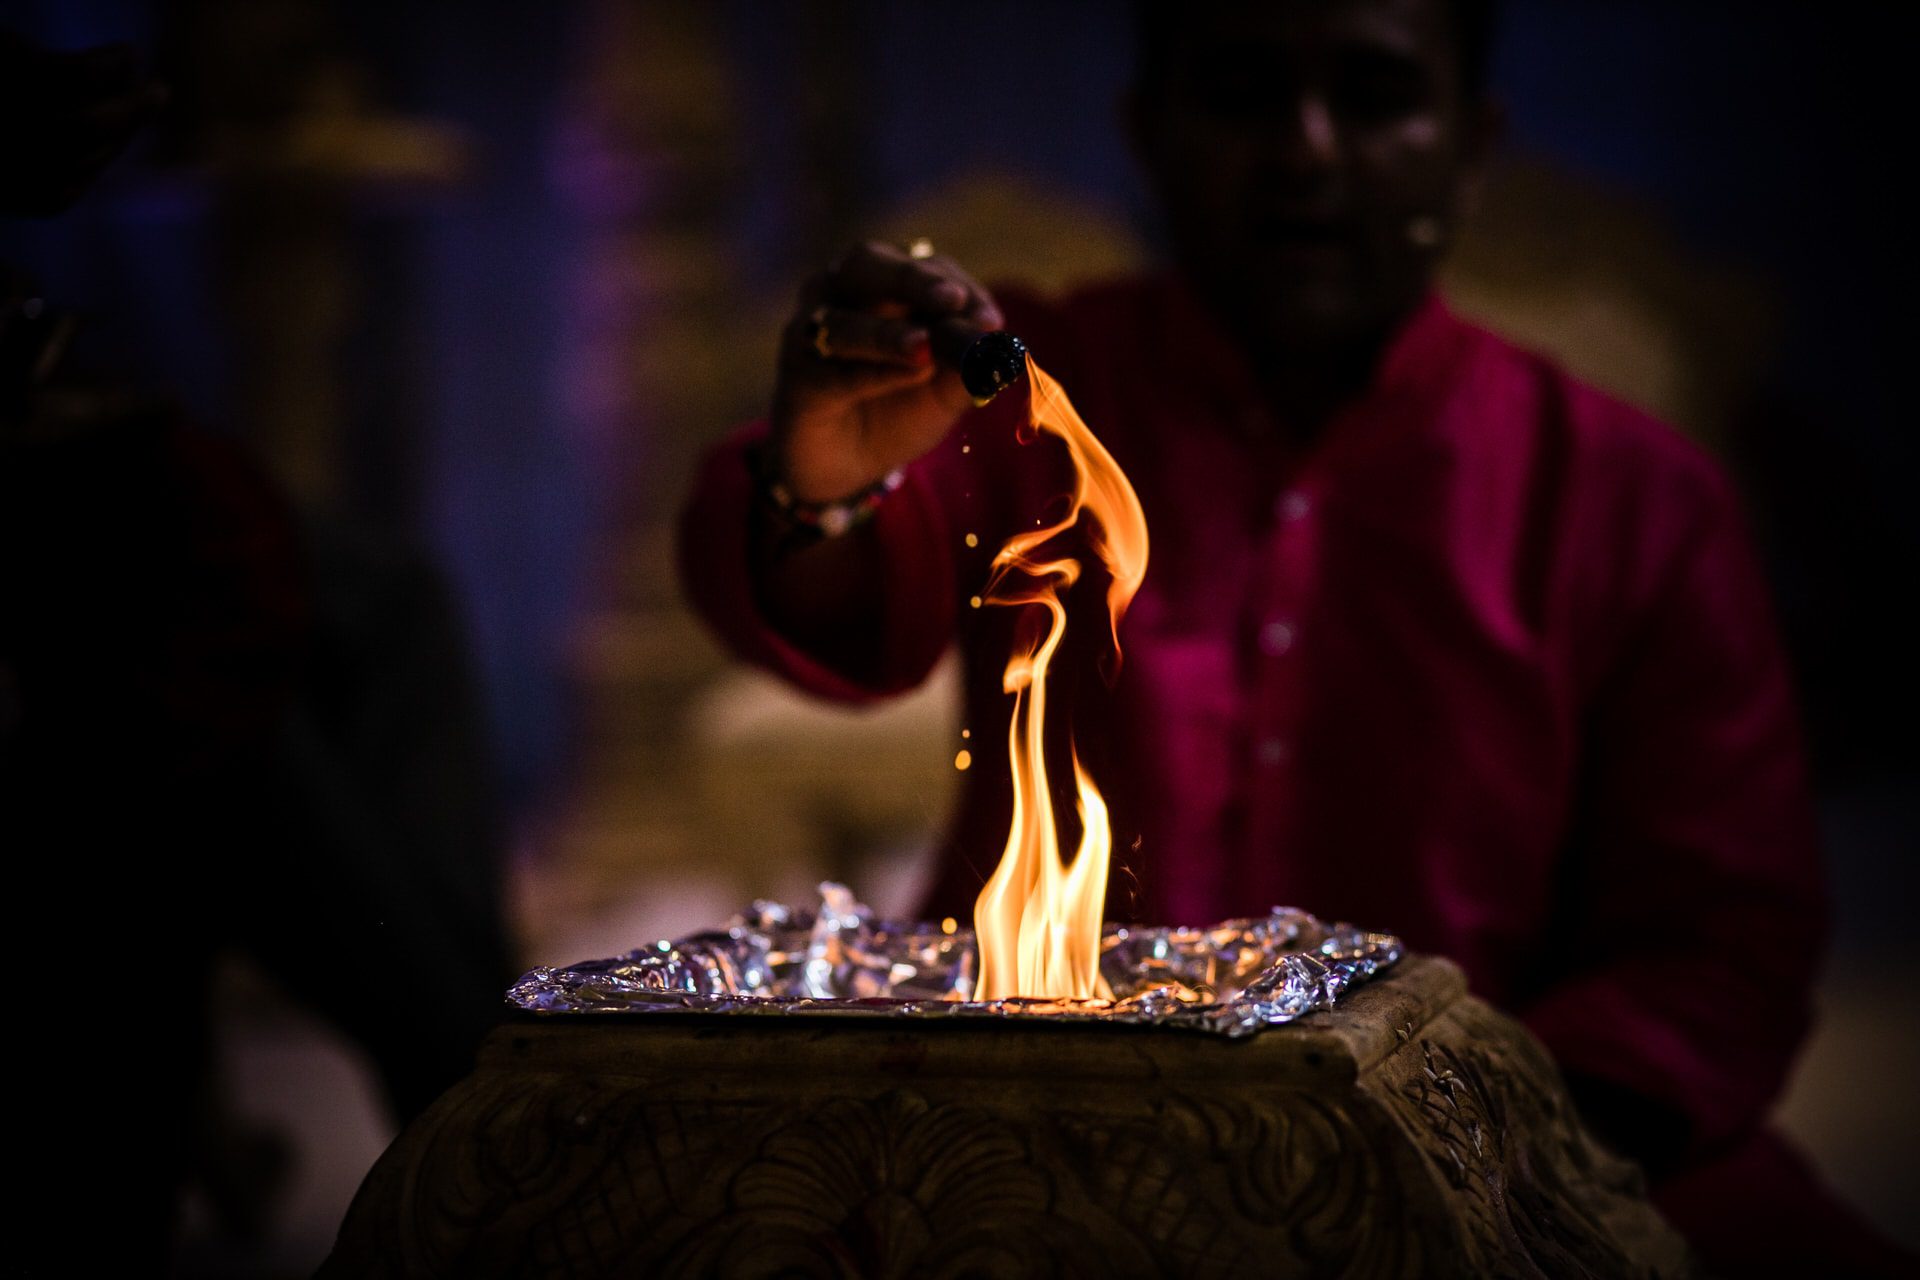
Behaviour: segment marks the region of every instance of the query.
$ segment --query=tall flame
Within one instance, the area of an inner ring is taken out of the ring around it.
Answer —
[[[1082,836],[1071,865],[1063,863],[1044,753],[1047,669],[1064,636],[1067,618],[1063,597],[1082,572],[1077,558],[1041,558],[1043,546],[1075,525],[1084,511],[1090,518],[1086,538],[1111,575],[1107,598],[1116,659],[1119,622],[1145,576],[1148,544],[1144,514],[1129,480],[1076,413],[1064,391],[1028,356],[1029,424],[1059,437],[1069,450],[1075,477],[1068,510],[1058,522],[1013,536],[996,555],[983,600],[996,605],[1042,605],[1051,617],[1045,636],[1010,655],[1002,687],[1016,698],[1008,732],[1014,804],[1003,858],[976,901],[975,925],[980,967],[975,999],[1015,996],[1085,999],[1111,996],[1097,969],[1112,840],[1105,801],[1073,754]]]

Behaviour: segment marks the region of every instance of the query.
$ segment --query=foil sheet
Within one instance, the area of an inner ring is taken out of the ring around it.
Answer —
[[[507,992],[510,1005],[542,1015],[688,1013],[1029,1019],[1174,1026],[1238,1037],[1332,1008],[1346,991],[1399,959],[1404,950],[1398,937],[1320,920],[1293,908],[1275,908],[1268,916],[1231,920],[1206,928],[1107,925],[1102,942],[1100,972],[1113,993],[1112,1000],[972,999],[977,964],[973,936],[967,928],[876,920],[846,887],[828,882],[814,909],[758,900],[724,926],[602,960],[530,971]]]

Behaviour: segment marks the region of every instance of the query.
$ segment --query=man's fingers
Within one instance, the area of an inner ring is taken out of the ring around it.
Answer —
[[[812,341],[816,351],[831,360],[849,360],[891,364],[931,364],[928,330],[909,320],[879,316],[865,312],[826,308],[814,313]]]
[[[907,250],[882,242],[870,242],[853,249],[832,266],[806,279],[782,344],[782,380],[788,392],[813,400],[850,405],[895,390],[932,382],[940,400],[951,400],[956,414],[969,400],[957,376],[937,372],[977,330],[999,329],[1005,321],[990,296],[951,260],[937,256],[913,258]],[[938,330],[943,356],[936,361],[934,330]]]
[[[930,382],[939,377],[939,370],[933,365],[905,365],[837,360],[818,362],[800,378],[790,379],[783,393],[792,404],[806,403],[815,412],[822,410],[844,411],[872,398]]]
[[[935,258],[915,259],[899,248],[876,240],[856,247],[829,269],[824,280],[827,300],[842,306],[866,310],[891,304],[905,307],[911,313],[925,317],[941,317],[964,311],[973,295],[968,281],[949,264]]]
[[[828,363],[852,361],[897,366],[915,366],[931,364],[928,330],[912,321],[822,305],[795,320],[787,336],[793,355],[802,359],[811,358]]]
[[[919,261],[924,265],[938,272],[947,280],[964,290],[965,300],[954,312],[982,330],[999,329],[1004,323],[1004,317],[985,289],[956,263],[942,255],[936,255]]]
[[[854,248],[828,268],[809,277],[800,289],[799,308],[804,314],[823,304],[851,311],[869,311],[896,318],[904,315],[930,323],[956,318],[984,330],[1001,328],[1005,318],[986,290],[953,261],[941,255],[914,259],[908,251],[882,241],[871,241]]]

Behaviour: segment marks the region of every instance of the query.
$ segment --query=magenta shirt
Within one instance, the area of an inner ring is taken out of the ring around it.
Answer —
[[[1055,303],[1002,295],[1004,311],[1137,486],[1152,536],[1149,573],[1121,633],[1125,660],[1111,689],[1098,674],[1108,636],[1099,574],[1077,588],[1052,697],[1112,809],[1116,855],[1109,918],[1199,924],[1288,904],[1394,933],[1463,964],[1478,994],[1521,1014],[1569,1068],[1665,1101],[1687,1117],[1695,1151],[1755,1125],[1805,1029],[1812,959],[1823,938],[1822,900],[1796,721],[1774,623],[1729,484],[1716,464],[1675,432],[1428,302],[1392,343],[1371,389],[1302,451],[1268,423],[1248,368],[1182,284],[1159,277],[1094,287]],[[886,547],[884,670],[852,671],[844,654],[801,652],[760,617],[745,572],[750,485],[740,433],[711,454],[683,520],[682,564],[689,595],[738,654],[824,697],[864,701],[914,686],[954,642],[962,654],[973,759],[928,914],[966,917],[1006,838],[1008,699],[999,683],[1016,620],[1008,609],[968,607],[1005,535],[1057,514],[1064,453],[1055,442],[1017,443],[1018,394],[976,413],[914,467],[865,532]],[[1070,781],[1063,752],[1050,776]]]

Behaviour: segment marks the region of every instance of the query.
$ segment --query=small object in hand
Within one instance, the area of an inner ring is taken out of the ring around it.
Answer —
[[[965,389],[978,406],[990,402],[999,392],[1024,378],[1026,365],[1026,347],[1020,338],[1002,329],[981,334],[970,343],[960,357],[958,368]]]

